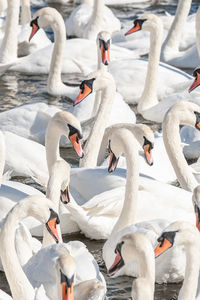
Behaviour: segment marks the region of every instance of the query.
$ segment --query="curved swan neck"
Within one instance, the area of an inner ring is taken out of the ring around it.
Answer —
[[[59,84],[64,85],[62,82],[61,78],[62,62],[64,50],[66,39],[66,31],[64,22],[61,16],[62,15],[56,14],[56,16],[54,16],[54,22],[51,23],[51,26],[54,33],[54,42],[55,40],[53,52],[51,60],[50,68],[47,85],[49,90],[56,88]]]
[[[85,31],[84,38],[91,39],[96,39],[96,37],[98,33],[101,29],[101,25],[103,21],[104,11],[104,0],[94,0],[94,3],[92,15],[90,20]]]
[[[47,163],[49,174],[51,173],[51,169],[53,165],[57,160],[61,159],[59,149],[59,142],[61,134],[62,134],[59,129],[56,125],[54,120],[52,118],[49,122],[46,133],[45,139],[45,143],[46,155]]]
[[[192,0],[179,0],[178,6],[177,8],[175,17],[173,22],[171,26],[167,36],[163,44],[163,52],[165,48],[171,48],[174,50],[178,51],[180,41],[181,37],[183,31],[187,16],[188,16],[191,5]]]
[[[125,227],[135,223],[136,219],[137,208],[138,200],[139,175],[139,167],[138,148],[135,139],[129,131],[120,130],[118,131],[124,133],[119,135],[119,141],[123,146],[127,164],[126,185],[124,204],[119,218],[113,229],[111,234],[119,231]]]
[[[9,0],[8,2],[7,15],[6,19],[5,32],[3,40],[1,44],[0,53],[0,63],[8,63],[13,61],[17,59],[17,36],[16,31],[18,27],[19,17],[19,9],[20,5],[19,0]]]
[[[110,79],[105,87],[101,92],[102,94],[102,98],[101,102],[95,122],[93,128],[91,132],[84,148],[84,155],[83,159],[80,160],[80,167],[96,167],[97,163],[98,155],[104,133],[108,120],[112,107],[115,94],[116,87],[115,86],[114,79],[112,82]]]
[[[199,245],[196,245],[195,241],[193,241],[193,245],[189,244],[186,248],[186,262],[185,277],[182,288],[181,287],[180,296],[181,294],[180,300],[185,300],[189,299],[191,300],[195,300],[196,293],[198,281],[200,263],[199,256]]]
[[[158,25],[153,27],[150,32],[150,48],[148,62],[148,66],[147,71],[144,88],[143,92],[138,104],[138,112],[142,113],[141,112],[157,104],[158,102],[157,95],[158,75],[158,71],[160,56],[161,48],[163,33],[163,27],[161,23],[161,21]]]
[[[166,150],[179,182],[180,182],[181,187],[185,189],[185,190],[192,191],[197,185],[197,183],[184,157],[182,150],[180,146],[181,143],[179,131],[180,120],[177,114],[173,114],[172,112],[167,114],[163,122],[163,138]],[[180,124],[183,125],[185,124]]]
[[[23,204],[23,205],[19,204],[12,213],[10,213],[6,219],[4,224],[0,235],[1,239],[1,243],[0,252],[3,266],[11,291],[13,299],[16,300],[22,299],[25,300],[33,300],[35,294],[33,288],[22,269],[15,249],[15,234],[16,228],[20,220],[24,219],[28,215],[27,210],[27,206]]]
[[[31,20],[30,4],[30,0],[21,0],[22,5],[21,12],[21,24],[24,25],[30,22]]]

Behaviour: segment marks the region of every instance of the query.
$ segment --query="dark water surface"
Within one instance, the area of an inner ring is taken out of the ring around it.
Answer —
[[[0,77],[0,113],[16,106],[22,105],[26,103],[32,103],[42,101],[49,104],[54,105],[63,109],[67,109],[71,104],[65,97],[52,97],[45,92],[46,90],[47,75],[27,75],[15,73],[8,73]],[[121,277],[113,279],[107,276],[106,269],[101,255],[101,251],[104,241],[98,241],[90,240],[79,234],[74,235],[65,236],[63,241],[78,240],[84,242],[95,257],[106,280],[107,284],[107,295],[108,299],[116,300],[121,299],[131,299],[130,296],[133,278],[127,277]],[[112,7],[113,10],[122,23],[129,21],[136,17],[140,13],[146,11],[158,14],[162,14],[166,11],[173,15],[176,9],[177,1],[166,1],[162,0],[156,5],[145,4],[129,5],[122,7],[118,6]],[[176,300],[180,284],[156,285],[155,300]],[[59,10],[65,18],[68,16],[74,7],[72,2],[64,6],[53,4],[51,5]],[[61,77],[64,79],[62,80],[71,83],[79,83],[83,78],[78,74],[68,74]],[[0,272],[0,288],[9,293],[8,285],[5,278],[4,273]],[[71,162],[75,162],[74,158],[71,152],[62,149],[61,153],[64,158]],[[33,14],[38,9],[45,6],[41,0],[39,5],[33,4],[32,9]],[[198,6],[198,1],[193,1],[191,13],[196,11]],[[33,184],[31,179],[21,180],[28,184]],[[50,29],[48,34],[52,37]]]

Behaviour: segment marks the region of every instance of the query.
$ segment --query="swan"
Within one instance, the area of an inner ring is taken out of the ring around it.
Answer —
[[[42,27],[51,26],[55,32],[54,37],[56,42],[25,57],[20,58],[12,64],[8,66],[9,70],[32,74],[36,74],[40,73],[44,74],[48,74],[52,65],[55,65],[56,79],[60,79],[60,70],[64,73],[80,73],[80,63],[84,66],[85,70],[92,70],[96,69],[96,63],[97,59],[96,52],[96,42],[85,39],[74,39],[66,40],[66,32],[63,19],[56,9],[50,7],[46,7],[39,10],[34,14],[31,24],[37,29],[38,25]],[[136,56],[131,51],[118,46],[112,46],[111,53],[113,59],[128,57],[132,58]],[[34,35],[34,31],[31,34],[32,37]],[[50,76],[54,76],[51,73]],[[78,58],[79,65],[77,62]]]
[[[92,298],[95,299],[102,299],[105,294],[105,281],[101,278],[103,278],[99,271],[98,266],[92,255],[88,251],[84,244],[78,241],[66,243],[61,243],[43,248],[34,256],[28,262],[23,269],[26,275],[34,288],[38,288],[42,282],[47,295],[51,299],[57,299],[56,294],[57,294],[56,283],[58,280],[60,284],[60,275],[56,273],[57,265],[62,269],[62,282],[63,278],[64,273],[68,283],[68,284],[73,283],[70,287],[66,285],[66,290],[70,288],[72,295],[74,291],[75,300],[80,298],[80,295],[91,297],[90,292],[98,298]],[[62,289],[65,283],[62,283]],[[96,267],[96,273],[94,272]]]
[[[101,168],[89,169],[84,168],[83,173],[72,169],[70,178],[70,191],[72,187],[72,195],[75,197],[76,201],[72,200],[64,206],[68,209],[72,216],[72,220],[76,222],[82,232],[88,237],[94,239],[104,239],[108,238],[122,208],[123,202],[124,188],[119,188],[118,185],[120,180],[115,177],[108,175],[107,171]],[[152,148],[153,144],[152,142],[153,135],[152,131],[145,125],[135,125],[131,130],[132,134],[136,137],[139,143],[143,146],[146,159],[149,164],[152,164]],[[80,206],[77,202],[76,194],[74,194],[74,189],[78,190],[79,194],[88,202]],[[91,188],[87,190],[83,188],[90,182]],[[125,179],[121,178],[120,186],[124,185],[123,180]],[[111,135],[113,131],[116,131],[116,128],[112,128]],[[143,161],[144,157],[142,157]]]
[[[1,43],[0,50],[0,64],[6,64],[13,63],[17,60],[18,46],[18,37],[16,33],[16,28],[18,28],[19,11],[20,1],[8,1],[7,15],[6,19],[5,32],[4,37]],[[19,53],[24,51],[26,47],[26,53],[20,53],[26,55],[27,55],[37,50],[50,44],[51,43],[44,32],[45,31],[41,31],[38,37],[33,40],[31,44],[28,43],[28,37],[31,30],[30,25],[28,31],[26,26],[22,26],[20,35],[21,51],[19,48]],[[22,32],[24,29],[26,33]],[[30,1],[29,4],[30,6]]]
[[[198,280],[200,265],[199,254],[200,248],[199,231],[192,224],[182,221],[178,221],[180,222],[175,222],[169,225],[158,238],[158,244],[155,250],[155,257],[159,256],[170,248],[172,248],[177,245],[183,245],[186,255],[186,263],[185,276],[183,284],[178,296],[178,299],[182,300],[191,299],[191,300],[200,299],[195,297],[198,285]]]
[[[187,126],[183,126],[180,131],[181,141],[185,144],[183,148],[183,152],[186,158],[189,159],[198,159],[200,155],[199,147],[200,143],[199,141],[200,137],[200,133],[194,128]],[[198,67],[194,70],[193,75],[195,78],[194,82],[192,84],[189,89],[189,92],[191,92],[195,89],[197,88],[197,91],[200,83],[199,77],[200,71],[199,67]]]
[[[137,233],[128,234],[123,236],[120,240],[115,249],[116,257],[114,262],[109,271],[110,274],[113,275],[125,264],[135,261],[138,265],[139,273],[139,277],[133,281],[132,288],[132,299],[146,299],[153,300],[154,298],[155,269],[155,259],[153,249],[151,244],[149,240],[143,234]]]
[[[180,142],[179,125],[188,125],[199,130],[200,122],[200,107],[194,103],[182,101],[175,104],[169,109],[164,118],[162,128],[163,126],[163,138],[166,150],[175,172],[179,182],[182,188],[186,190],[191,191],[198,185],[198,182],[194,176],[192,168],[188,166],[180,147]]]
[[[114,250],[118,242],[123,235],[138,231],[147,234],[153,244],[154,244],[158,234],[172,221],[178,220],[183,218],[188,221],[194,222],[194,214],[191,199],[191,193],[169,185],[147,178],[138,175],[139,170],[137,154],[137,148],[133,137],[130,132],[125,129],[120,129],[111,136],[110,148],[111,150],[111,160],[109,166],[109,171],[114,170],[118,158],[124,151],[127,161],[127,178],[124,203],[120,216],[103,248],[103,258],[108,270],[114,261]],[[182,280],[183,277],[184,267],[179,258],[182,251],[180,249],[175,251],[175,262],[173,261],[168,262],[167,258],[163,261],[156,262],[156,282],[176,282]],[[120,275],[131,275],[132,271],[129,264],[123,267],[117,274]],[[163,215],[163,209],[165,212],[165,216],[166,220],[157,219]],[[141,222],[135,224],[136,220]],[[146,221],[149,220],[153,219],[153,221]]]
[[[143,14],[139,19],[134,21],[134,28],[128,31],[127,34],[137,31],[141,29],[150,32],[150,42],[149,61],[142,59],[137,60],[133,59],[117,60],[119,61],[110,63],[109,70],[114,77],[119,91],[127,102],[132,104],[139,103],[139,112],[141,113],[143,101],[146,110],[152,106],[158,103],[157,99],[162,100],[176,92],[176,98],[185,97],[180,93],[188,87],[191,76],[186,73],[168,65],[163,63],[159,63],[163,26],[161,20],[156,16],[152,14]],[[148,63],[148,68],[146,80],[144,78],[144,73],[146,73],[147,65]],[[158,118],[161,113],[159,109]],[[146,96],[149,95],[147,99],[143,97]],[[139,97],[143,92],[142,98]]]
[[[55,115],[49,122],[46,135],[46,151],[47,167],[46,167],[48,171],[44,180],[46,185],[48,178],[48,172],[51,174],[51,169],[54,164],[57,160],[61,160],[59,152],[59,139],[62,134],[66,135],[70,140],[75,150],[80,157],[82,157],[83,153],[80,142],[80,138],[82,137],[82,132],[79,121],[73,115],[68,112],[62,112],[62,111],[55,114]],[[27,187],[27,192],[25,188],[23,190],[23,185],[18,183],[14,183],[8,181],[2,185],[0,190],[1,202],[1,215],[7,213],[11,206],[16,202],[27,196],[27,193],[32,194],[40,194],[42,193],[28,186]],[[5,152],[5,147],[0,148],[2,152],[1,161],[3,171]],[[27,228],[33,227],[32,221]],[[0,140],[3,145],[3,138]],[[37,235],[37,231],[33,233]],[[36,179],[38,174],[35,174]],[[43,158],[45,161],[45,154]],[[10,199],[11,203],[7,200]],[[21,185],[22,187],[20,191]]]
[[[161,53],[161,61],[172,65],[176,67],[185,68],[194,68],[198,65],[200,61],[198,51],[198,47],[196,44],[185,51],[179,51],[179,45],[181,38],[182,33],[187,16],[190,10],[192,0],[179,0],[178,6],[177,8],[176,15],[165,40],[163,43]],[[198,45],[200,38],[199,35],[199,23],[200,11],[198,8],[196,15],[196,41]]]
[[[11,290],[12,295],[14,299],[34,299],[35,295],[35,291],[22,269],[18,259],[14,245],[15,234],[16,228],[20,220],[24,219],[27,215],[31,215],[36,218],[41,222],[45,223],[50,233],[55,239],[58,243],[58,235],[56,225],[59,221],[58,216],[53,209],[53,205],[51,201],[50,201],[44,197],[30,196],[19,203],[9,212],[5,220],[1,230],[0,236],[2,243],[1,242],[0,254],[2,262],[3,267]]]
[[[87,3],[82,4],[75,9],[74,10],[66,21],[66,25],[67,35],[72,36],[76,36],[80,38],[84,38],[88,39],[95,40],[97,35],[99,31],[105,30],[109,31],[111,34],[116,31],[119,31],[121,27],[120,21],[116,18],[110,9],[106,7],[103,0],[94,0],[93,7]]]
[[[149,61],[145,85],[142,95],[138,103],[137,107],[138,111],[144,118],[149,120],[158,122],[162,122],[165,114],[167,111],[173,104],[186,98],[186,93],[177,93],[168,97],[164,99],[160,102],[158,102],[157,92],[156,90],[157,86],[158,74],[158,67],[160,51],[160,44],[158,41],[158,36],[156,42],[155,41],[156,36],[151,35],[151,51],[153,46],[155,47],[153,55],[154,57],[154,65],[152,65],[151,56]],[[145,28],[149,26],[152,27],[153,23],[158,26],[160,20],[154,15],[143,15],[142,19],[136,20],[135,22],[135,26],[126,33],[129,34],[136,31],[141,29],[141,27],[146,26]],[[188,101],[193,101],[200,105],[199,98],[194,98],[188,97]],[[154,45],[158,42],[156,46]]]
[[[115,103],[114,102],[115,92],[116,88],[114,80],[111,74],[103,70],[99,70],[88,75],[88,79],[82,82],[81,87],[80,85],[81,90],[74,103],[76,105],[86,98],[90,94],[95,91],[102,90],[102,96],[101,94],[102,99],[96,118],[93,128],[88,139],[84,148],[84,157],[80,163],[80,167],[96,167],[97,163],[98,154],[105,128],[107,124],[110,112],[112,112]],[[126,113],[124,114],[126,117],[126,121],[130,120],[129,122],[134,123],[136,121],[134,113],[128,109],[124,106],[126,109]],[[122,109],[120,106],[120,111]]]

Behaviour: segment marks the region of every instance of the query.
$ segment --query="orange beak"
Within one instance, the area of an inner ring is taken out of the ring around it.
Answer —
[[[140,27],[139,23],[137,23],[136,26],[132,27],[129,31],[125,33],[125,37],[126,36],[133,33],[138,31],[141,30],[141,25]]]
[[[195,125],[197,129],[199,129],[200,131],[200,121],[199,123],[195,123],[197,124]]]
[[[66,284],[66,282],[63,282],[62,285],[62,300],[74,300],[74,296],[73,289],[74,284],[72,283],[71,287],[67,287]]]
[[[32,24],[32,31],[29,38],[29,43],[32,38],[36,33],[39,29],[39,28],[36,24]]]
[[[80,141],[80,138],[78,137],[78,133],[74,133],[73,135],[69,136],[69,138],[72,144],[74,149],[80,158],[83,158],[84,155]]]
[[[163,253],[168,249],[172,247],[172,243],[170,242],[169,242],[165,237],[164,242],[159,242],[159,243],[154,251],[155,255],[155,257],[157,257],[161,255]],[[162,247],[161,245],[162,243]]]
[[[152,150],[151,151],[150,146],[151,145],[147,144],[142,148],[144,148],[144,152],[145,156],[147,162],[150,166],[153,165],[153,161]]]
[[[91,92],[92,94],[92,90],[85,84],[84,85],[83,91],[80,92],[73,105],[75,106],[76,105],[86,98]]]
[[[192,91],[200,85],[200,74],[198,73],[196,73],[196,77],[192,85],[190,86],[189,91],[190,93]]]
[[[117,250],[117,255],[116,255],[114,263],[112,264],[108,271],[108,273],[114,275],[118,270],[117,266],[120,262],[121,261],[121,257],[118,251]]]
[[[60,200],[65,204],[69,203],[70,201],[69,184],[63,193],[62,189],[61,191]]]
[[[52,236],[53,236],[57,243],[59,242],[59,236],[57,230],[57,218],[52,218],[54,219],[50,219],[47,223],[46,225],[47,229]]]
[[[103,43],[101,46],[102,63],[105,65],[109,65],[110,61],[110,45],[108,45],[108,49],[106,51],[104,48]]]
[[[112,151],[110,151],[110,158],[109,162],[108,171],[109,173],[113,172],[116,168],[118,163],[119,158],[116,158],[116,157]]]

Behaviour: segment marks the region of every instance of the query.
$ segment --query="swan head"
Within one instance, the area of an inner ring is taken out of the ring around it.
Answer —
[[[152,151],[154,147],[154,134],[150,127],[144,124],[137,124],[132,128],[134,129],[134,133],[133,133],[139,143],[142,147],[144,151],[144,154],[146,161],[150,166],[153,165],[153,158]]]
[[[87,96],[93,92],[100,91],[98,90],[103,90],[110,87],[111,88],[115,87],[115,83],[113,77],[109,72],[102,70],[98,70],[89,74],[87,79],[83,81],[82,82],[80,86],[81,91],[80,92],[75,101],[73,105],[75,106],[76,105],[86,98]]]
[[[84,155],[81,144],[80,140],[81,140],[83,136],[82,133],[82,129],[79,121],[74,115],[69,112],[65,111],[60,111],[55,114],[51,120],[49,124],[54,124],[55,128],[62,134],[68,137],[73,146],[74,149],[81,159]]]
[[[193,77],[195,77],[195,79],[193,83],[192,84],[189,89],[189,93],[193,91],[195,89],[200,85],[200,67],[197,67],[193,72]]]
[[[183,245],[186,249],[189,245],[193,245],[196,242],[200,243],[199,242],[199,233],[196,227],[190,223],[188,222],[181,221],[177,221],[170,224],[164,231],[157,240],[158,244],[154,251],[156,257],[160,256],[161,254],[165,252],[169,249],[174,246]]]
[[[192,199],[194,207],[196,219],[196,226],[200,232],[200,185],[198,186],[193,190],[193,194]]]
[[[126,264],[130,263],[134,261],[138,261],[140,262],[147,255],[152,259],[150,260],[155,261],[154,255],[153,248],[150,241],[144,234],[135,232],[135,233],[124,235],[119,241],[115,249],[116,256],[115,259],[108,272],[109,274],[113,275],[117,272]]]
[[[19,202],[11,211],[12,212],[16,210],[17,212],[20,208],[20,216],[23,220],[23,214],[25,216],[24,217],[31,216],[35,218],[45,225],[50,234],[52,235],[56,242],[59,242],[59,236],[57,230],[57,226],[60,222],[59,216],[56,212],[56,207],[53,203],[53,202],[48,199],[44,196],[45,197],[38,196],[34,195],[36,196],[30,196]]]
[[[30,37],[29,36],[29,41],[31,40],[36,33],[40,28],[45,28],[50,26],[51,25],[53,27],[58,25],[57,22],[61,23],[63,22],[62,17],[59,12],[55,9],[50,7],[46,7],[39,10],[35,13],[31,22],[30,23],[31,28],[32,26],[32,31]]]
[[[98,33],[97,38],[97,47],[100,49],[102,62],[105,65],[109,65],[110,61],[110,49],[111,37],[110,33],[105,31],[102,31]]]
[[[141,30],[148,31],[152,32],[150,31],[154,30],[155,31],[158,27],[161,28],[162,28],[162,23],[160,19],[160,18],[153,14],[143,14],[141,17],[135,20],[134,19],[133,26],[129,31],[124,34],[127,35],[128,35]]]
[[[178,120],[179,124],[182,125],[187,125],[193,127],[194,127],[199,130],[200,130],[200,106],[194,103],[185,101],[180,101],[172,106],[167,112],[165,115],[163,122],[163,124],[171,123]]]
[[[57,263],[60,270],[61,277],[62,293],[62,299],[74,300],[74,290],[73,292],[74,284],[74,280],[76,268],[75,260],[74,259],[70,254],[68,250],[64,246],[65,250],[64,248],[65,253],[64,253],[58,258]]]

